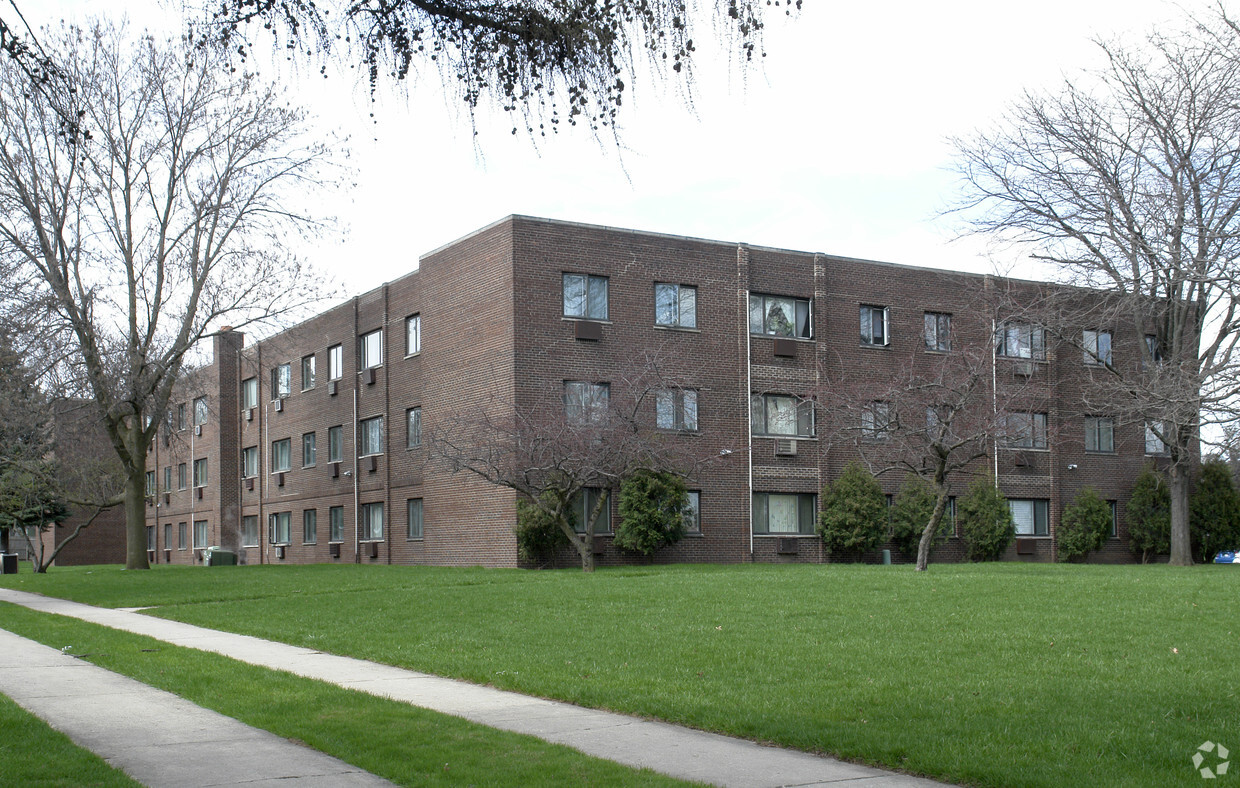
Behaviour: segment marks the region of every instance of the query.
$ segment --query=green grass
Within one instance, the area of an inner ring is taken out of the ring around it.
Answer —
[[[0,694],[0,782],[6,785],[79,787],[92,786],[127,788],[140,785],[122,772],[111,767],[103,759],[84,749],[78,747],[65,735],[53,729],[6,697]]]
[[[579,785],[658,786],[691,785],[644,770],[640,771],[585,755],[565,747],[323,683],[87,623],[0,603],[0,623],[8,630],[79,656],[94,664],[166,690],[251,725],[303,743],[397,783],[412,786],[437,785]],[[67,741],[44,746],[44,740],[33,738],[0,748],[0,785],[40,784],[44,774],[50,775],[48,785],[134,785],[122,774],[111,782],[81,767],[46,770],[48,757],[61,758],[61,749],[77,749]],[[76,757],[104,773],[112,772],[101,760],[79,750]],[[8,739],[7,699],[0,695],[0,729]],[[15,758],[19,771],[14,771],[8,756]],[[60,735],[43,726],[48,737]]]
[[[1199,567],[990,564],[936,566],[921,576],[905,567],[844,566],[648,567],[595,573],[354,566],[190,568],[128,573],[106,568],[0,577],[0,584],[111,606],[163,605],[157,615],[602,708],[608,708],[974,785],[1200,785],[1189,758],[1207,738],[1239,751],[1240,573],[1229,567]]]

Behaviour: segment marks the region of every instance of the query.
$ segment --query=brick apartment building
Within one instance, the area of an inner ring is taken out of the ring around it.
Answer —
[[[691,384],[650,409],[649,418],[707,454],[728,454],[690,482],[696,513],[686,539],[657,553],[658,562],[827,561],[814,527],[820,491],[856,454],[856,448],[816,436],[813,409],[799,403],[834,371],[886,381],[912,356],[995,341],[995,315],[977,307],[980,293],[1034,291],[1046,285],[830,256],[516,216],[510,216],[422,257],[417,270],[256,344],[245,347],[243,334],[226,329],[214,338],[214,362],[189,376],[149,457],[148,541],[154,562],[191,563],[211,544],[237,550],[243,563],[365,562],[516,567],[516,493],[428,461],[427,431],[449,414],[502,402],[518,408],[554,387],[569,405],[615,380],[635,349],[656,348]],[[1034,327],[1010,324],[993,358],[995,387],[1019,379],[1029,392],[1027,440],[979,463],[994,470],[1019,524],[1010,559],[1051,560],[1060,513],[1081,487],[1091,485],[1113,505],[1114,536],[1094,560],[1129,561],[1123,510],[1136,473],[1160,451],[1141,426],[1085,416],[1071,406],[1094,372],[1078,347],[1056,342]],[[1137,363],[1140,338],[1090,327],[1088,339],[1119,364]],[[595,542],[600,564],[632,561],[604,535]],[[960,557],[958,538],[937,549],[936,561]],[[880,481],[894,495],[903,479],[896,473]],[[619,518],[613,496],[610,523]]]

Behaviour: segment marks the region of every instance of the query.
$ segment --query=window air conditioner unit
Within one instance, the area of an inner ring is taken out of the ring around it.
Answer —
[[[276,478],[277,486],[283,487],[285,483],[285,475],[282,471],[275,474]]]
[[[169,505],[170,503],[170,494],[166,492],[163,495],[163,499],[164,505]]]
[[[281,398],[277,398],[273,403],[275,412],[282,412],[283,408],[283,401]]]
[[[194,432],[195,436],[202,436],[202,425],[195,425]]]
[[[328,383],[328,392],[329,396],[337,396],[337,380],[330,380]]]
[[[377,455],[371,455],[369,458],[369,472],[376,472],[378,468]]]
[[[370,542],[368,550],[369,557],[372,559],[378,559],[378,552],[379,542]]]
[[[575,322],[575,338],[579,340],[590,341],[600,341],[602,337],[602,324],[597,322],[579,320]]]
[[[1015,467],[1026,467],[1030,464],[1028,455],[1024,452],[1016,452],[1013,458]]]
[[[335,558],[340,558],[340,543],[329,543],[329,556]]]
[[[331,463],[330,462],[331,478],[338,478],[340,475],[340,462],[335,462]]]
[[[1036,540],[1029,538],[1016,538],[1016,551],[1017,555],[1032,555],[1036,554]]]
[[[254,408],[247,408],[245,411],[245,419],[247,422],[253,420],[254,412]]]
[[[1029,378],[1033,376],[1034,370],[1034,366],[1032,361],[1022,361],[1016,363],[1013,368],[1013,373],[1015,377]]]
[[[797,343],[792,339],[780,337],[776,337],[774,340],[773,354],[777,357],[796,358]]]
[[[776,439],[774,447],[774,452],[775,456],[797,456],[797,440],[793,439]]]
[[[371,367],[366,369],[364,373],[365,383],[368,385],[373,385],[376,381],[375,371],[373,367]]]
[[[245,483],[246,489],[252,491],[254,488],[254,478],[246,478]]]
[[[282,545],[275,547],[276,558],[281,559],[285,559],[285,547]]]
[[[781,537],[777,543],[777,553],[783,555],[797,555],[799,551],[799,546],[800,540],[795,538]]]
[[[203,487],[196,487],[196,494],[199,500],[203,499]]]

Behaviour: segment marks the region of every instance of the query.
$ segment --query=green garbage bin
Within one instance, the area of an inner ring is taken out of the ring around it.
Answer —
[[[226,550],[218,546],[207,547],[206,562],[206,566],[235,566],[237,563],[237,558],[234,552]]]

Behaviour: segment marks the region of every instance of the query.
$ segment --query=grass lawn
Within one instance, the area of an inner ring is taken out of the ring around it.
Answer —
[[[84,786],[105,786],[109,788],[139,788],[139,784],[92,753],[76,746],[67,736],[53,729],[0,693],[0,782],[6,785],[79,787]]]
[[[158,615],[588,705],[628,712],[974,785],[1200,785],[1189,758],[1206,739],[1240,752],[1240,572],[1225,566],[1196,567],[991,564],[939,565],[920,575],[903,566],[675,566],[601,571],[596,573],[357,566],[169,568],[130,574],[109,567],[0,577],[0,584],[110,606],[161,605]]]

